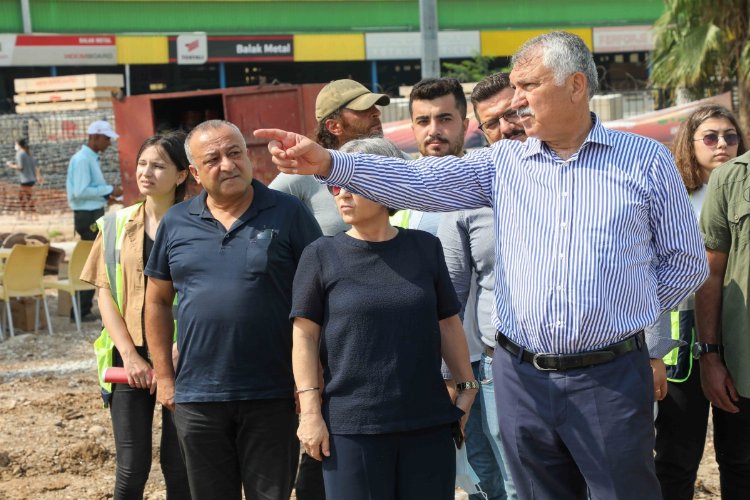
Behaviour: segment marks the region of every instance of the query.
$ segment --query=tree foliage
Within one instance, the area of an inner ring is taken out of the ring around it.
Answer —
[[[453,63],[443,63],[443,67],[447,70],[442,76],[450,78],[455,78],[461,82],[476,82],[482,79],[486,76],[496,71],[489,66],[495,61],[493,57],[476,54],[470,59],[464,60],[457,64]]]
[[[736,83],[740,90],[740,121],[746,132],[750,130],[746,108],[750,103],[747,98],[750,79],[750,48],[748,28],[749,0],[665,0],[665,13],[654,23],[654,35],[655,47],[652,57],[651,81],[659,87],[685,88],[697,97],[706,92],[719,92]]]

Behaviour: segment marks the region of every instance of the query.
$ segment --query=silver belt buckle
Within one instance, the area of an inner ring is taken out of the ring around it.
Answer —
[[[557,371],[557,369],[556,368],[552,368],[542,367],[538,364],[538,359],[541,355],[542,356],[554,355],[554,353],[535,353],[532,359],[532,364],[537,370],[544,371]]]

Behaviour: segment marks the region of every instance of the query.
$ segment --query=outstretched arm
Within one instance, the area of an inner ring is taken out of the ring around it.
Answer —
[[[255,137],[269,140],[268,148],[274,162],[281,172],[291,174],[328,176],[331,168],[331,157],[329,152],[324,148],[310,139],[302,135],[277,129],[259,129],[253,132]]]

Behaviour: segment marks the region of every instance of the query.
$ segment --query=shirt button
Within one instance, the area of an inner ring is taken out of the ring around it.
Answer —
[[[559,320],[556,323],[556,325],[558,328],[563,326],[563,321]]]
[[[567,226],[567,222],[562,222],[561,225],[562,228],[566,228]]]
[[[568,194],[566,190],[565,192],[562,192],[561,196],[563,197],[567,197]]]
[[[563,291],[563,287],[562,285],[558,285],[556,288],[559,292]]]
[[[559,257],[560,259],[564,258],[564,253],[560,252],[562,253],[559,253]]]

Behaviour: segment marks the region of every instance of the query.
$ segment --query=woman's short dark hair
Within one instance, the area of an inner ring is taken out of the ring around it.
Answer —
[[[699,189],[704,183],[700,171],[700,166],[696,157],[694,135],[702,123],[711,118],[727,119],[735,129],[739,137],[737,153],[738,156],[746,152],[743,132],[734,114],[722,105],[711,104],[702,106],[689,115],[685,122],[680,125],[673,143],[673,152],[676,165],[687,190],[691,193]]]
[[[174,164],[179,172],[188,170],[189,164],[184,145],[186,140],[186,134],[181,131],[176,131],[163,134],[158,134],[151,137],[144,142],[137,153],[136,160],[136,165],[141,156],[146,149],[152,146],[160,147]],[[184,199],[186,190],[186,182],[183,182],[177,186],[175,193],[175,204]]]
[[[360,153],[377,155],[391,157],[403,158],[403,154],[393,143],[386,139],[378,137],[373,137],[369,138],[357,139],[348,142],[341,147],[339,151],[346,153]],[[394,215],[399,210],[386,207],[390,216]]]

